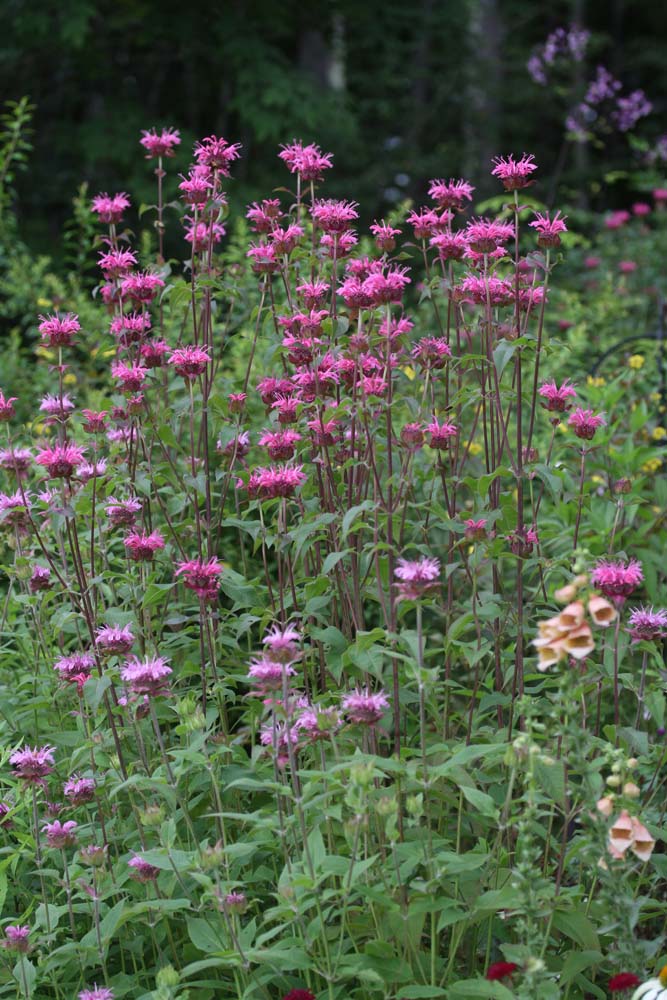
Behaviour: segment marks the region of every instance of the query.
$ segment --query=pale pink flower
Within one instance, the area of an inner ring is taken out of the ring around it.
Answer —
[[[54,748],[48,745],[39,748],[26,747],[11,754],[9,761],[13,768],[15,775],[25,782],[43,784],[43,778],[53,770],[54,762],[53,754]]]
[[[127,660],[121,670],[121,678],[130,688],[135,695],[150,697],[156,697],[168,693],[169,676],[173,673],[165,658],[154,656],[142,660],[137,657],[133,657]]]
[[[179,130],[171,128],[163,128],[159,134],[156,129],[146,130],[142,130],[142,137],[139,142],[147,151],[147,159],[155,157],[173,157],[175,154],[175,149],[181,142]]]
[[[134,497],[129,498],[126,500],[119,500],[114,497],[109,497],[105,509],[106,514],[112,524],[118,526],[134,526],[137,514],[141,511],[142,507],[141,501]]]
[[[435,449],[439,450],[446,449],[449,445],[450,440],[458,434],[458,430],[455,425],[447,422],[439,423],[435,419],[426,427],[426,431],[430,436],[430,446]]]
[[[33,460],[32,452],[28,449],[18,448],[11,448],[9,449],[0,449],[0,467],[8,472],[13,473],[20,479],[24,479],[27,475]]]
[[[346,712],[349,719],[352,723],[373,726],[381,720],[389,704],[383,691],[372,693],[369,688],[359,689],[344,696],[341,703],[342,709]]]
[[[92,989],[85,989],[78,994],[78,1000],[114,1000],[114,993],[112,989],[107,987],[98,987],[95,982]]]
[[[334,707],[325,707],[317,704],[313,705],[308,704],[300,713],[295,724],[296,728],[304,732],[312,742],[331,738],[341,725],[340,711]]]
[[[32,569],[32,573],[29,582],[29,586],[31,593],[35,593],[51,589],[52,585],[50,569],[37,564]]]
[[[262,641],[265,648],[265,657],[272,661],[280,663],[292,662],[302,657],[300,645],[301,637],[298,631],[290,625],[282,626],[275,624],[267,632]]]
[[[6,422],[12,419],[15,415],[15,409],[13,405],[17,400],[17,397],[12,397],[6,398],[1,390],[0,392],[0,422]]]
[[[281,690],[284,678],[294,676],[296,672],[288,662],[276,661],[265,656],[252,659],[248,669],[248,679],[258,685],[258,693],[263,695],[271,691]]]
[[[0,494],[0,523],[14,527],[23,532],[27,530],[30,524],[30,519],[29,515],[31,508],[31,503],[28,495],[20,491],[18,491],[12,495]]]
[[[108,654],[123,654],[129,652],[133,645],[135,638],[129,625],[121,626],[106,625],[98,628],[96,633],[95,642],[96,647],[102,652]]]
[[[76,842],[76,832],[78,825],[75,821],[71,820],[67,821],[63,824],[58,819],[51,823],[47,823],[42,827],[42,831],[46,836],[47,842],[50,847],[62,849],[66,847],[73,846]]]
[[[30,949],[29,935],[31,933],[29,925],[9,925],[4,928],[5,938],[1,946],[10,951],[15,951],[21,953],[27,953]]]
[[[531,182],[530,175],[538,168],[534,161],[534,154],[524,154],[516,162],[512,154],[507,157],[497,157],[492,161],[495,165],[491,173],[502,181],[505,190],[512,191],[527,187]]]
[[[76,653],[61,657],[54,663],[54,669],[64,681],[71,683],[80,683],[82,678],[85,680],[90,676],[95,663],[94,657],[91,653],[83,652]]]
[[[628,622],[630,635],[633,642],[644,641],[657,641],[667,636],[667,609],[654,609],[650,607],[640,607],[631,610]]]
[[[397,588],[398,600],[417,600],[438,589],[441,569],[439,560],[433,557],[423,556],[416,560],[407,560],[403,558],[398,558],[395,570],[395,575],[398,581]]]
[[[70,801],[73,806],[77,806],[85,804],[94,800],[95,796],[95,781],[90,778],[85,778],[78,775],[74,775],[63,785],[63,795]]]
[[[92,212],[98,215],[100,222],[111,224],[115,224],[121,221],[124,213],[130,207],[130,200],[128,195],[124,192],[111,196],[105,192],[98,195],[92,200],[91,207]]]
[[[84,484],[95,478],[103,477],[107,471],[107,460],[104,458],[99,458],[92,462],[83,462],[77,468],[77,478]]]
[[[139,882],[144,883],[155,881],[159,874],[159,868],[146,861],[137,854],[127,863],[130,870],[130,876],[135,880]]]
[[[555,412],[563,412],[571,408],[568,399],[577,396],[576,390],[572,384],[566,379],[559,388],[553,380],[543,383],[539,388],[538,393],[542,398],[546,400],[545,408],[550,411]]]

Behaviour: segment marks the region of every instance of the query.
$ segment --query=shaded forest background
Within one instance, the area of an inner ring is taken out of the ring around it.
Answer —
[[[214,132],[243,143],[243,153],[230,194],[238,206],[266,194],[283,180],[276,154],[278,145],[296,137],[315,141],[335,154],[335,169],[327,180],[327,193],[360,200],[371,217],[381,217],[405,197],[421,198],[430,177],[464,175],[476,185],[479,197],[498,192],[488,173],[492,155],[533,151],[541,167],[541,198],[606,208],[626,199],[634,181],[627,175],[628,162],[641,166],[647,149],[667,131],[667,6],[629,0],[555,0],[547,6],[530,0],[375,0],[301,3],[295,0],[182,4],[168,0],[5,0],[0,55],[1,91],[5,100],[28,95],[36,108],[30,169],[17,179],[17,203],[21,233],[33,251],[58,255],[58,241],[80,183],[88,182],[91,191],[127,189],[149,201],[154,180],[137,144],[141,128],[172,126],[181,130],[183,141],[172,174],[186,169],[194,139]],[[566,113],[597,64],[604,64],[629,91],[643,87],[654,108],[642,124],[641,141],[618,134],[584,145],[564,140]],[[556,85],[540,86],[531,79],[526,62],[553,29],[575,23],[591,31],[586,67],[576,65]]]

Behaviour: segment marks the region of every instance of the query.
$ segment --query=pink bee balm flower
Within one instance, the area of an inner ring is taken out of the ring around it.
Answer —
[[[134,393],[141,389],[148,374],[148,369],[143,366],[133,362],[129,364],[121,361],[113,361],[111,368],[112,375],[120,384],[121,390],[125,393]]]
[[[495,165],[491,173],[502,181],[505,190],[512,191],[524,188],[530,185],[531,181],[530,176],[538,167],[534,162],[534,154],[525,154],[516,162],[512,154],[507,157],[497,157],[492,161]]]
[[[6,422],[12,419],[15,415],[15,409],[13,405],[17,400],[17,397],[12,397],[6,398],[1,390],[0,392],[0,422]]]
[[[33,458],[31,451],[28,449],[11,449],[0,449],[0,467],[8,472],[13,473],[20,479],[24,479],[29,471]]]
[[[142,130],[142,137],[139,142],[147,152],[147,159],[155,157],[173,157],[175,154],[175,149],[181,142],[179,130],[171,128],[163,128],[159,134],[155,129],[147,130]]]
[[[552,380],[544,383],[539,389],[538,393],[542,398],[546,400],[545,408],[550,411],[555,412],[563,412],[570,408],[568,401],[569,398],[576,397],[576,389],[566,380],[560,387]]]
[[[51,579],[50,568],[36,565],[32,568],[32,573],[29,582],[29,588],[31,593],[35,593],[50,589],[53,585]]]
[[[320,280],[305,282],[297,287],[296,291],[303,299],[306,308],[310,310],[315,309],[322,303],[330,289],[330,285],[326,281]]]
[[[637,202],[632,205],[632,213],[637,217],[643,217],[648,216],[651,212],[651,206],[644,202]]]
[[[134,301],[141,304],[150,304],[164,286],[164,280],[155,274],[150,272],[143,272],[130,275],[123,280],[121,284],[121,294],[130,298]]]
[[[212,360],[207,350],[196,346],[187,346],[173,351],[168,360],[168,363],[174,366],[175,372],[182,377],[191,380],[202,374],[206,369],[206,367]]]
[[[124,545],[130,558],[135,561],[151,561],[155,556],[156,552],[165,548],[165,542],[163,536],[158,530],[151,533],[134,531],[128,534],[124,539]]]
[[[465,536],[468,540],[475,541],[483,540],[487,534],[486,524],[487,526],[487,520],[483,518],[478,520],[470,518],[463,521],[465,529]]]
[[[80,331],[80,324],[77,316],[71,312],[62,316],[52,315],[39,317],[41,321],[38,328],[42,338],[50,347],[56,347],[71,346],[74,342],[74,335]]]
[[[141,660],[135,656],[126,661],[121,671],[121,678],[131,689],[134,694],[142,696],[155,697],[168,693],[168,679],[172,673],[172,669],[164,658],[158,657],[151,657]]]
[[[587,256],[584,260],[584,266],[588,269],[593,270],[600,266],[601,262],[601,258],[596,256]]]
[[[62,849],[66,847],[73,846],[76,842],[76,832],[78,825],[75,821],[71,820],[67,821],[64,824],[57,820],[52,823],[47,823],[42,827],[42,831],[46,836],[47,842],[50,847]]]
[[[292,174],[299,174],[302,180],[309,181],[321,181],[323,177],[323,172],[332,167],[333,153],[322,153],[320,147],[314,144],[303,145],[301,141],[296,140],[290,145],[283,145],[278,156],[285,163]]]
[[[619,210],[611,213],[605,220],[605,227],[610,230],[614,230],[623,227],[631,218],[630,213],[625,210]]]
[[[644,641],[656,641],[663,638],[667,635],[667,610],[661,609],[654,610],[651,606],[632,609],[628,620],[629,632],[633,642]]]
[[[267,432],[262,435],[259,440],[259,445],[267,448],[270,458],[274,460],[282,461],[291,459],[295,453],[295,446],[301,439],[301,435],[294,431],[288,430],[273,432]]]
[[[472,250],[482,254],[490,254],[500,245],[515,237],[515,227],[513,223],[506,223],[484,219],[477,219],[470,222],[465,231],[465,235]]]
[[[463,202],[472,200],[472,194],[475,188],[462,179],[456,180],[452,179],[448,181],[435,179],[431,181],[428,190],[429,195],[437,204],[439,208],[450,208],[456,210],[461,210],[465,207]]]
[[[281,497],[287,498],[292,496],[297,488],[307,480],[301,465],[275,465],[267,468],[258,468],[252,473],[247,486],[249,497],[263,500]]]
[[[436,369],[441,369],[445,366],[447,359],[451,357],[451,349],[444,338],[438,338],[429,337],[420,339],[412,350],[411,357],[425,368]]]
[[[230,165],[240,157],[240,143],[229,143],[226,139],[213,135],[205,138],[196,144],[194,152],[196,160],[200,166],[205,166],[220,173],[223,177],[230,177]]]
[[[273,245],[265,244],[261,244],[255,245],[251,244],[245,255],[251,259],[253,271],[258,274],[267,274],[275,272],[279,267],[279,261],[277,258],[276,250]]]
[[[29,925],[9,925],[4,928],[5,939],[1,944],[5,949],[22,953],[27,953],[30,948],[29,936],[31,932]]]
[[[374,236],[377,248],[382,252],[389,252],[395,249],[396,243],[396,237],[401,234],[401,230],[388,225],[383,219],[381,223],[375,222],[370,226],[370,231]]]
[[[142,507],[141,501],[134,497],[126,500],[118,500],[113,497],[109,497],[105,509],[105,513],[113,525],[120,526],[134,526],[137,514],[141,511]]]
[[[130,651],[134,642],[134,637],[130,625],[124,626],[102,626],[97,629],[95,640],[96,647],[102,652],[108,654],[124,654]]]
[[[122,221],[123,213],[130,207],[130,200],[128,195],[124,192],[111,196],[105,192],[98,195],[92,200],[91,207],[92,212],[98,215],[100,221],[109,224],[115,224]]]
[[[64,393],[61,397],[48,394],[42,398],[40,405],[39,410],[51,417],[64,420],[74,411],[75,405],[71,398],[68,394]]]
[[[134,254],[128,250],[113,250],[106,253],[102,253],[98,262],[100,268],[107,279],[116,278],[123,276],[137,264],[137,260]]]
[[[329,739],[340,728],[341,720],[339,711],[334,707],[324,707],[320,705],[308,705],[299,715],[295,726],[307,735],[310,740],[315,741]]]
[[[195,559],[179,563],[175,576],[183,575],[185,586],[193,591],[204,600],[213,601],[217,598],[220,578],[224,566],[214,557],[206,561]]]
[[[640,563],[635,558],[628,561],[603,559],[597,563],[591,575],[591,583],[607,597],[623,600],[631,595],[643,580],[643,571]]]
[[[276,253],[283,255],[289,255],[298,245],[300,241],[305,234],[305,230],[301,226],[294,224],[284,227],[276,226],[269,235],[269,240],[273,246]]]
[[[577,437],[586,440],[592,440],[597,429],[606,423],[602,415],[597,415],[591,410],[584,410],[580,407],[578,407],[570,416],[568,420],[568,425],[572,427]]]
[[[320,237],[320,247],[325,250],[329,258],[340,258],[349,253],[358,242],[357,237],[353,230],[347,229],[339,234],[325,233]]]
[[[667,202],[667,189],[663,188],[657,188],[652,191],[654,199],[658,204],[662,204]]]
[[[406,217],[406,223],[412,227],[416,239],[428,239],[433,236],[439,226],[440,218],[437,211],[423,207],[417,211],[413,211]]]
[[[73,806],[77,806],[85,804],[94,800],[95,794],[95,781],[90,778],[84,778],[74,774],[63,786],[63,795],[70,801]]]
[[[82,409],[80,414],[84,417],[84,422],[82,426],[83,431],[89,434],[95,434],[104,433],[107,428],[106,423],[107,411],[96,412],[89,409]]]
[[[431,238],[429,242],[431,246],[437,250],[439,256],[442,261],[455,260],[461,260],[463,257],[468,247],[468,237],[466,233],[461,231],[454,232],[438,233]]]
[[[169,346],[165,341],[157,339],[153,339],[142,344],[139,351],[141,362],[149,369],[154,369],[162,366],[165,358],[170,350]]]
[[[424,442],[424,431],[419,423],[406,423],[401,430],[401,440],[402,444],[411,449],[416,450],[422,447]]]
[[[40,748],[32,748],[28,747],[16,751],[10,756],[9,760],[14,770],[15,775],[25,782],[43,784],[43,778],[53,770],[54,762],[53,754],[54,748],[47,745]]]
[[[210,223],[203,221],[196,222],[188,217],[186,217],[186,232],[184,237],[187,242],[191,243],[194,253],[203,253],[207,251],[209,247],[220,242],[222,238],[226,235],[226,231],[225,227],[218,223]]]
[[[35,458],[36,463],[44,467],[47,471],[49,478],[71,478],[75,470],[84,460],[85,449],[79,446],[71,444],[57,444],[52,447],[41,450]]]
[[[95,982],[92,989],[85,989],[78,994],[78,1000],[114,1000],[114,993],[112,989],[107,987],[98,987]]]
[[[399,600],[417,600],[438,588],[441,567],[438,558],[424,556],[417,560],[407,560],[399,557],[395,570],[395,575],[398,581],[397,587]]]
[[[447,448],[451,439],[457,435],[458,431],[455,425],[445,422],[440,424],[435,420],[426,426],[426,431],[430,436],[430,446],[435,449],[440,450]]]
[[[182,198],[188,204],[203,208],[213,192],[213,185],[209,179],[208,170],[205,171],[195,168],[187,178],[183,178],[178,189],[182,191]]]
[[[618,267],[619,272],[623,274],[628,274],[633,273],[637,270],[638,266],[636,262],[631,260],[624,260],[619,262]]]
[[[298,631],[290,626],[273,625],[267,632],[262,641],[265,648],[265,657],[274,662],[281,663],[292,662],[302,657],[300,645],[301,637]]]
[[[560,234],[568,231],[565,222],[566,217],[562,217],[558,210],[552,219],[548,213],[537,213],[534,221],[530,222],[529,226],[535,229],[538,237],[537,242],[539,247],[546,248],[555,248],[561,245]]]
[[[243,412],[247,397],[247,393],[233,393],[228,395],[229,412],[236,414]]]
[[[359,689],[344,696],[341,703],[343,709],[347,714],[351,722],[358,724],[373,726],[381,720],[385,711],[389,707],[389,703],[383,691],[373,693],[368,689]]]
[[[248,669],[248,679],[258,685],[258,693],[263,695],[270,691],[281,690],[284,678],[294,676],[296,672],[289,663],[270,659],[265,655],[252,660]]]
[[[262,233],[270,232],[276,221],[282,215],[279,199],[263,199],[261,205],[256,202],[249,206],[246,213],[246,218],[248,218],[255,232]]]
[[[341,234],[349,228],[349,223],[358,218],[358,214],[356,210],[358,206],[356,202],[340,201],[329,199],[314,202],[311,212],[314,224],[329,234]]]
[[[121,346],[126,348],[135,343],[140,343],[143,339],[145,334],[151,327],[151,316],[147,313],[141,313],[133,312],[120,316],[116,316],[112,321],[110,327],[110,331],[113,336],[117,338]]]
[[[77,471],[77,478],[84,484],[88,482],[92,479],[101,477],[105,475],[107,470],[107,460],[102,457],[93,462],[85,462],[78,466]]]
[[[90,677],[95,661],[92,654],[79,652],[58,659],[54,664],[54,669],[64,681],[72,683],[79,683],[86,680]]]
[[[131,877],[137,881],[143,883],[153,881],[159,876],[159,868],[146,861],[137,854],[128,863]]]
[[[18,491],[12,495],[0,494],[0,523],[14,527],[23,532],[27,530],[30,524],[30,520],[29,513],[31,509],[31,503],[29,497],[24,493]]]
[[[242,914],[247,910],[248,905],[248,901],[245,893],[239,892],[232,892],[225,895],[222,900],[222,904],[225,910],[229,913]]]

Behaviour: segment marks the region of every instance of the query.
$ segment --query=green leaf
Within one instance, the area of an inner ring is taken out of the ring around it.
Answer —
[[[482,979],[460,980],[452,985],[449,990],[448,997],[452,1000],[459,998],[481,998],[481,1000],[514,1000],[514,995],[507,987],[497,982],[492,982]]]
[[[473,787],[461,785],[460,789],[466,799],[481,815],[491,818],[496,818],[499,812],[498,808],[491,796]]]
[[[421,1000],[421,998],[430,998],[446,996],[447,991],[441,987],[426,985],[415,985],[403,987],[397,994],[397,1000]]]
[[[553,927],[573,940],[583,948],[596,952],[600,951],[600,944],[597,932],[592,922],[583,912],[575,910],[555,910],[553,917]]]
[[[568,983],[577,975],[581,972],[588,970],[600,963],[603,958],[601,952],[589,950],[590,951],[573,951],[568,954],[564,963],[560,978],[561,985]]]

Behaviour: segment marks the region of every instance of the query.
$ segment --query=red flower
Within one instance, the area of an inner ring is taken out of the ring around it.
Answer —
[[[612,993],[623,992],[634,988],[642,982],[635,974],[627,972],[622,972],[610,978],[608,985],[609,991]]]
[[[511,977],[517,970],[519,966],[514,963],[500,961],[492,964],[488,967],[485,978],[490,981],[499,981]]]

